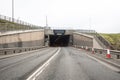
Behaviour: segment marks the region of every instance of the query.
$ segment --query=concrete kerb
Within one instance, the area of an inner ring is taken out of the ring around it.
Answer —
[[[93,55],[87,54],[87,56],[95,60],[103,65],[104,65],[109,68],[113,70],[114,71],[118,72],[119,74],[120,70],[120,65],[113,62],[111,62],[103,58]]]
[[[117,72],[120,72],[120,64],[116,62],[111,59],[109,59],[95,55],[89,54],[87,51],[87,55],[89,55],[105,63],[109,64],[109,65],[114,67],[117,68]]]
[[[120,72],[120,63],[113,61],[112,57],[111,59],[106,58],[105,56],[103,57],[99,56],[96,54],[94,55],[90,53],[92,52],[84,50],[83,50],[86,54],[87,52],[87,56],[105,65],[109,64],[110,66],[108,67],[113,67],[114,69],[113,70],[117,72]],[[80,50],[82,50],[81,48]]]

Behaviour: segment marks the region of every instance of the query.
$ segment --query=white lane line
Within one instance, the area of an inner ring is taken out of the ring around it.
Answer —
[[[49,64],[52,59],[60,52],[61,48],[59,48],[55,54],[51,57],[41,66],[31,75],[25,80],[34,80],[44,71],[42,70],[46,70],[45,69]]]

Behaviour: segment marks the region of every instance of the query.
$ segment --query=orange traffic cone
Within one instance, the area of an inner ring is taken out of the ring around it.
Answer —
[[[106,58],[111,58],[110,50],[108,48],[107,51]]]

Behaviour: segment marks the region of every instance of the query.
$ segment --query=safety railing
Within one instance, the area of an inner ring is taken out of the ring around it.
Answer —
[[[89,30],[79,29],[74,31],[78,32],[83,33],[84,33],[88,34],[86,33],[90,33],[93,34],[97,32],[94,30]]]
[[[85,46],[77,46],[75,45],[74,47],[82,49],[89,51],[90,51],[95,54],[99,53],[97,54],[103,54],[107,55],[108,53],[111,57],[114,56],[116,56],[116,59],[120,59],[120,51],[114,50],[105,49],[101,49],[93,48]],[[108,51],[109,51],[110,52],[108,52]],[[113,57],[113,58],[114,58],[115,57]]]
[[[8,25],[8,27],[11,26],[7,24],[10,23],[12,25],[18,26],[17,27],[21,25],[22,26],[27,28],[23,28],[26,29],[38,29],[36,28],[41,29],[43,29],[43,27],[38,26],[31,24],[27,22],[21,21],[22,20],[12,18],[7,16],[1,15],[0,16],[0,20],[7,21],[9,22],[3,23],[1,24],[5,24],[7,28]]]
[[[28,51],[35,50],[47,47],[45,46],[38,46],[34,47],[22,47],[10,48],[1,48],[0,51],[0,55],[4,55],[16,53],[19,53]]]

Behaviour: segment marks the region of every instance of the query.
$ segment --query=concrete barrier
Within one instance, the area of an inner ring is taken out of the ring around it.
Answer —
[[[22,47],[18,48],[20,47],[12,48],[4,48],[0,49],[0,55],[4,55],[11,54],[24,52],[29,51],[35,50],[47,47],[45,46],[40,47],[42,46],[37,46],[35,47]]]
[[[30,31],[23,31],[14,33],[14,32],[2,34],[0,36],[0,48],[7,48],[22,47],[31,47],[40,46],[44,46],[44,30],[32,30],[34,31],[30,30],[32,31],[28,30]]]

